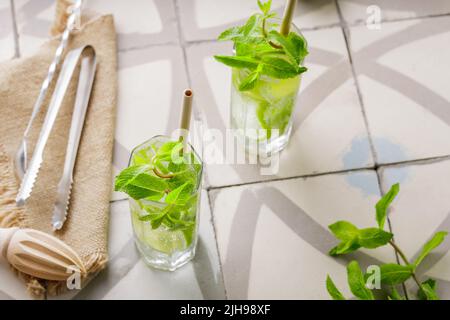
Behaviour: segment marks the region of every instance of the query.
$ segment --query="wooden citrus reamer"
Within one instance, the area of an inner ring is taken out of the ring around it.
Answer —
[[[85,275],[86,271],[83,263],[75,251],[59,239],[43,232],[32,229],[6,228],[0,228],[0,262],[3,258],[12,265],[16,269],[26,274],[42,279],[47,280],[64,281],[75,272],[79,272],[81,276]]]

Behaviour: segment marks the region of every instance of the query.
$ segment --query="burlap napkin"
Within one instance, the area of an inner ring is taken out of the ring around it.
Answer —
[[[96,77],[79,148],[74,177],[74,182],[68,219],[62,231],[54,233],[50,225],[55,198],[56,187],[62,172],[74,100],[76,81],[72,81],[44,152],[44,159],[32,194],[24,208],[17,208],[14,202],[19,183],[15,178],[12,160],[17,149],[42,83],[59,42],[59,38],[49,41],[34,55],[28,58],[14,60],[0,65],[0,227],[16,226],[40,230],[57,236],[79,253],[85,263],[89,274],[95,273],[104,267],[107,260],[107,233],[110,196],[111,192],[112,156],[116,99],[116,69],[116,36],[112,16],[103,16],[88,23],[71,38],[68,50],[88,44],[93,45],[97,54],[98,63]],[[57,283],[47,282],[22,275],[33,295],[42,297],[46,292],[51,295],[60,293],[66,287],[65,283]],[[39,133],[51,94],[50,94],[33,128],[31,143],[33,147]]]

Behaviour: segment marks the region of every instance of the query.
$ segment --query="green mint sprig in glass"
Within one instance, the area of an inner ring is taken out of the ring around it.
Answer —
[[[339,244],[330,250],[330,256],[336,256],[351,253],[361,248],[373,249],[387,245],[389,245],[393,248],[400,259],[400,263],[393,263],[383,264],[379,266],[381,284],[391,287],[388,297],[389,300],[404,300],[409,299],[404,285],[406,281],[412,279],[418,287],[417,298],[423,300],[437,300],[439,299],[436,289],[437,285],[435,280],[429,278],[421,283],[416,274],[416,269],[429,254],[442,243],[448,233],[444,231],[440,231],[434,234],[430,240],[423,245],[420,255],[412,262],[408,259],[404,253],[393,240],[394,235],[390,232],[384,230],[388,208],[399,192],[399,184],[394,184],[389,191],[380,199],[376,205],[376,215],[377,227],[361,229],[358,228],[348,221],[339,221],[329,226],[329,228],[336,238],[340,240]],[[354,296],[362,300],[375,300],[375,296],[372,290],[366,285],[367,281],[371,274],[367,273],[363,273],[357,261],[351,261],[347,267],[348,282],[350,289]],[[326,283],[326,287],[331,297],[336,300],[345,300],[344,296],[337,288],[330,276],[327,276]],[[403,285],[405,296],[402,296],[394,286]]]
[[[271,0],[264,3],[258,0],[258,4],[261,12],[251,16],[246,23],[242,26],[233,27],[223,32],[218,38],[218,40],[225,41],[233,41],[235,48],[235,55],[231,56],[216,55],[215,59],[220,62],[237,69],[248,69],[250,72],[244,80],[239,84],[239,91],[245,91],[253,89],[256,85],[261,76],[265,75],[274,78],[280,79],[293,78],[306,71],[308,69],[301,64],[308,53],[307,48],[306,41],[301,35],[289,30],[290,23],[291,23],[294,1],[290,1],[292,6],[288,5],[285,16],[282,22],[282,27],[279,32],[275,29],[278,25],[271,20],[276,17],[276,13],[270,11],[271,7]]]
[[[192,240],[192,232],[195,226],[195,210],[190,209],[196,205],[197,198],[195,191],[199,183],[198,179],[202,167],[192,152],[183,152],[183,143],[179,141],[168,141],[158,148],[154,145],[151,146],[152,150],[143,149],[134,155],[131,166],[125,169],[115,178],[115,191],[125,192],[132,198],[136,200],[148,200],[148,204],[144,201],[139,202],[147,214],[139,217],[140,221],[150,221],[152,229],[156,229],[163,224],[172,231],[179,230],[183,231],[188,247]],[[162,201],[167,204],[163,209],[150,205],[155,201]]]
[[[276,18],[276,13],[271,11],[271,0],[264,2],[258,0],[260,12],[251,16],[243,26],[236,26],[224,31],[218,38],[221,41],[232,41],[234,45],[234,55],[215,55],[216,60],[232,68],[231,103],[230,118],[231,126],[240,141],[244,142],[246,151],[264,156],[280,151],[287,145],[292,127],[293,119],[293,112],[301,80],[301,76],[307,69],[303,64],[303,60],[308,53],[306,40],[292,22],[296,0],[287,0],[285,12],[282,20]]]
[[[174,271],[192,259],[195,254],[198,235],[202,172],[203,165],[200,157],[188,142],[189,131],[192,109],[193,91],[187,88],[183,95],[183,103],[180,121],[180,135],[176,138],[160,135],[153,137],[134,148],[130,157],[129,167],[120,172],[115,178],[115,190],[129,194],[129,203],[135,243],[145,262],[150,266],[160,269]]]

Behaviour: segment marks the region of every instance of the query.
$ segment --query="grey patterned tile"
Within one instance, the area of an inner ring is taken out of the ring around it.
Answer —
[[[446,155],[450,154],[450,107],[450,95],[446,85],[448,81],[447,76],[450,72],[450,64],[447,58],[450,53],[450,17],[383,23],[380,30],[369,30],[364,26],[350,28],[352,54],[356,72],[358,76],[370,129],[379,163],[387,163]]]
[[[373,160],[358,98],[349,63],[344,39],[340,27],[321,30],[305,32],[305,36],[309,41],[310,53],[305,63],[309,70],[303,77],[295,115],[294,128],[289,146],[281,154],[279,172],[275,175],[262,175],[259,165],[214,164],[212,160],[207,164],[209,184],[213,187],[325,172],[368,167],[373,166]],[[229,68],[215,61],[212,56],[216,54],[225,54],[231,52],[231,45],[226,43],[205,43],[188,46],[187,53],[189,71],[194,90],[201,93],[197,95],[197,104],[203,112],[207,129],[217,129],[224,134],[229,126],[230,92],[231,74]],[[205,142],[205,149],[215,143],[218,151],[224,153],[225,143],[213,142]]]
[[[429,161],[415,165],[405,165],[388,167],[381,170],[382,176],[382,187],[385,192],[395,183],[400,182],[400,192],[397,198],[393,203],[393,207],[390,213],[390,218],[396,241],[410,260],[417,257],[422,245],[437,231],[445,231],[450,232],[450,159],[441,161]],[[419,279],[424,280],[429,277],[438,279],[438,288],[442,299],[450,299],[450,239],[446,239],[444,243],[426,258],[418,269]],[[416,290],[416,285],[412,281],[408,288]]]
[[[84,2],[83,11],[90,14],[114,14],[116,30],[118,37],[118,50],[127,50],[135,48],[140,48],[156,44],[178,43],[178,37],[174,4],[172,0],[90,0]],[[42,0],[38,1],[24,0],[15,0],[17,11],[19,29],[21,50],[22,54],[27,55],[31,54],[43,43],[50,37],[49,32],[55,13],[55,1],[51,0]]]
[[[4,261],[2,257],[0,257],[0,300],[10,300],[14,299],[21,300],[26,300],[31,299],[31,296],[27,293],[26,286],[25,282],[19,279],[14,273],[7,262]]]
[[[350,23],[359,22],[364,22],[376,11],[372,11],[369,7],[374,5],[379,7],[382,20],[404,19],[429,16],[434,15],[450,14],[450,2],[446,0],[428,0],[426,1],[420,0],[343,0],[338,0],[344,19]]]
[[[176,0],[179,7],[181,25],[184,37],[188,41],[215,39],[225,29],[235,25],[241,25],[254,13],[259,11],[256,0],[230,0],[226,1],[214,0]],[[293,22],[300,28],[314,28],[322,26],[328,26],[337,24],[339,20],[334,0],[302,0],[298,2]],[[272,7],[281,17],[283,12],[284,0],[274,0]]]
[[[394,260],[393,251],[387,247],[374,250],[367,250],[339,259],[331,258],[327,253],[337,242],[327,229],[328,225],[339,220],[348,220],[360,227],[369,227],[375,224],[374,205],[380,196],[375,171],[359,171],[351,173],[327,175],[304,179],[295,179],[220,189],[212,194],[212,202],[217,238],[227,292],[229,299],[328,299],[325,284],[326,275],[330,274],[347,297],[351,296],[347,288],[345,267],[349,260],[356,259],[365,266]]]
[[[225,294],[211,217],[207,193],[203,190],[202,195],[199,240],[196,256],[193,261],[175,272],[168,272],[152,269],[146,266],[140,258],[132,238],[131,220],[127,201],[121,201],[113,204],[111,213],[109,250],[111,258],[107,269],[103,271],[94,279],[83,290],[72,297],[76,299],[225,299]]]

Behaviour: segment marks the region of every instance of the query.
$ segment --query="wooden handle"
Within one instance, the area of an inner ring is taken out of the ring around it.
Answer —
[[[86,271],[82,261],[74,250],[57,238],[37,230],[12,228],[6,229],[0,228],[0,251],[3,257],[16,269],[24,273],[41,279],[50,280],[63,281],[73,274],[74,270],[80,273],[81,277],[85,275]]]

